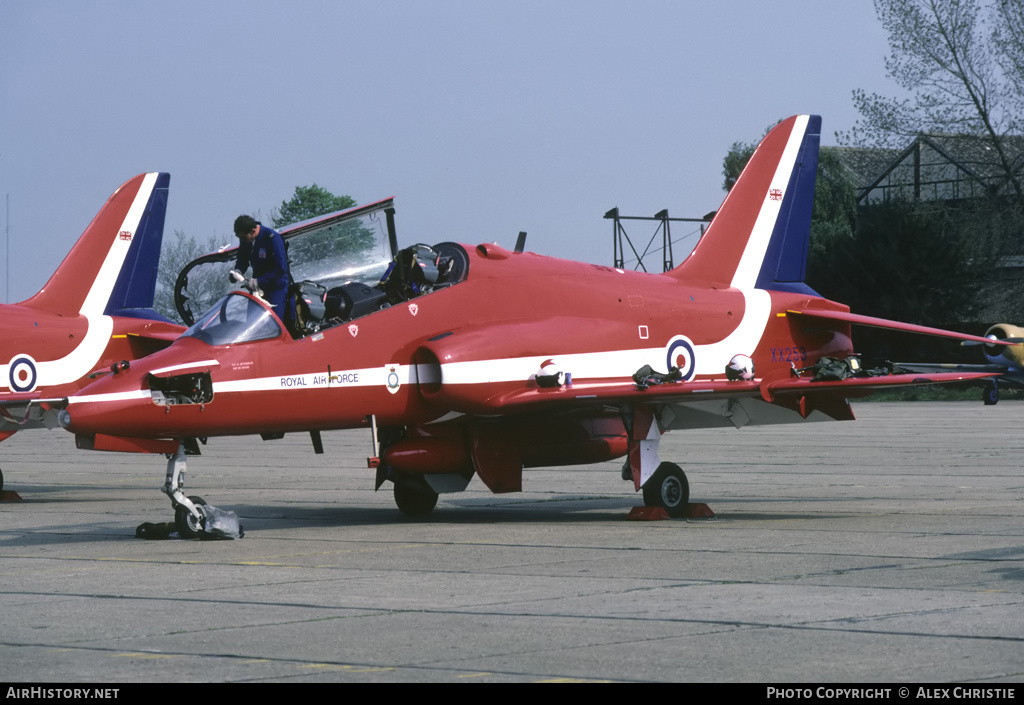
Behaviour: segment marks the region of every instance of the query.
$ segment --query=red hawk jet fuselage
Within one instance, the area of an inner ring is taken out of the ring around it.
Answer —
[[[240,291],[225,297],[172,346],[94,384],[70,400],[62,422],[87,447],[172,452],[186,439],[223,435],[308,432],[373,425],[379,437],[378,485],[391,479],[400,508],[413,515],[431,510],[439,492],[462,490],[475,473],[495,492],[519,491],[524,467],[588,463],[628,456],[624,473],[649,502],[681,514],[688,500],[687,478],[677,466],[658,461],[658,439],[667,430],[853,417],[846,399],[874,387],[965,378],[960,374],[902,375],[824,380],[796,373],[826,358],[845,360],[855,353],[849,326],[859,323],[959,338],[971,337],[853,315],[846,306],[823,299],[803,283],[821,118],[799,115],[780,124],[765,138],[688,260],[667,274],[647,274],[511,251],[492,244],[419,246],[400,252],[390,273],[376,286],[345,284],[336,289],[337,304],[314,331],[288,331],[258,298]],[[177,506],[187,506],[174,467],[185,458],[181,452],[169,466],[167,491]]]

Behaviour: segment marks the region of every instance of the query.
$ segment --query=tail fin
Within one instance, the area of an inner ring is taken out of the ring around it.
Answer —
[[[137,309],[152,309],[168,194],[169,174],[155,172],[139,175],[126,182],[109,198],[44,287],[34,296],[21,304],[58,313],[92,315],[125,315],[139,317],[163,317]]]
[[[804,284],[820,137],[821,117],[812,115],[789,117],[771,130],[761,142],[691,255],[668,275],[711,286],[792,291],[817,295]]]

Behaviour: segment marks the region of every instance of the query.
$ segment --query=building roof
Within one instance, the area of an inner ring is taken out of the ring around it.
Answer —
[[[990,138],[983,136],[941,133],[921,133],[905,150],[862,148],[836,148],[858,190],[858,202],[863,204],[896,198],[911,200],[952,200],[1012,192],[1012,187],[999,160],[998,153]],[[1024,175],[1024,136],[1008,135],[1000,139],[1015,174]]]

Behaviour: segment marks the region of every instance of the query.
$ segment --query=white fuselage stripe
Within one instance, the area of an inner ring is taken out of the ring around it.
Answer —
[[[194,368],[215,367],[220,365],[219,361],[215,359],[210,359],[199,361],[179,364],[157,369],[151,370],[149,374],[159,375],[180,370]]]
[[[560,370],[571,374],[574,382],[593,380],[628,379],[645,364],[659,371],[667,371],[667,347],[658,347],[589,353],[480,360],[442,364],[438,378],[436,365],[387,365],[378,367],[238,379],[213,383],[214,394],[323,389],[337,390],[353,387],[380,387],[439,382],[443,385],[472,385],[526,381],[536,375],[542,363],[549,359],[553,360]],[[764,299],[768,307],[748,314],[732,334],[718,343],[694,346],[697,374],[722,374],[730,358],[738,352],[752,352],[752,348],[739,347],[763,326],[771,307],[768,292],[755,291],[754,301]],[[149,391],[120,394],[80,395],[68,399],[72,403],[150,397]],[[201,363],[191,363],[175,366],[181,369],[196,369]],[[755,345],[759,336],[753,335]],[[163,368],[162,373],[172,368]]]

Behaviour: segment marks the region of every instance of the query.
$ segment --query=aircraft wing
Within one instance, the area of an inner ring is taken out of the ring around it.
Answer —
[[[988,376],[996,377],[1000,383],[1007,383],[1013,385],[1024,386],[1024,373],[1018,368],[995,364],[970,364],[948,363],[896,363],[899,367],[910,370],[929,373],[934,372],[984,373]]]
[[[746,381],[709,380],[705,381],[670,382],[641,389],[632,381],[605,383],[577,383],[555,388],[542,388],[531,382],[530,386],[498,394],[456,411],[471,413],[515,413],[556,407],[565,409],[580,408],[591,406],[653,403],[660,404],[714,399],[759,398],[772,402],[789,396],[794,399],[804,396],[825,394],[839,399],[876,389],[904,386],[936,384],[984,379],[998,376],[993,372],[965,372],[956,371],[853,377],[842,380],[816,381],[811,376],[774,378]]]

